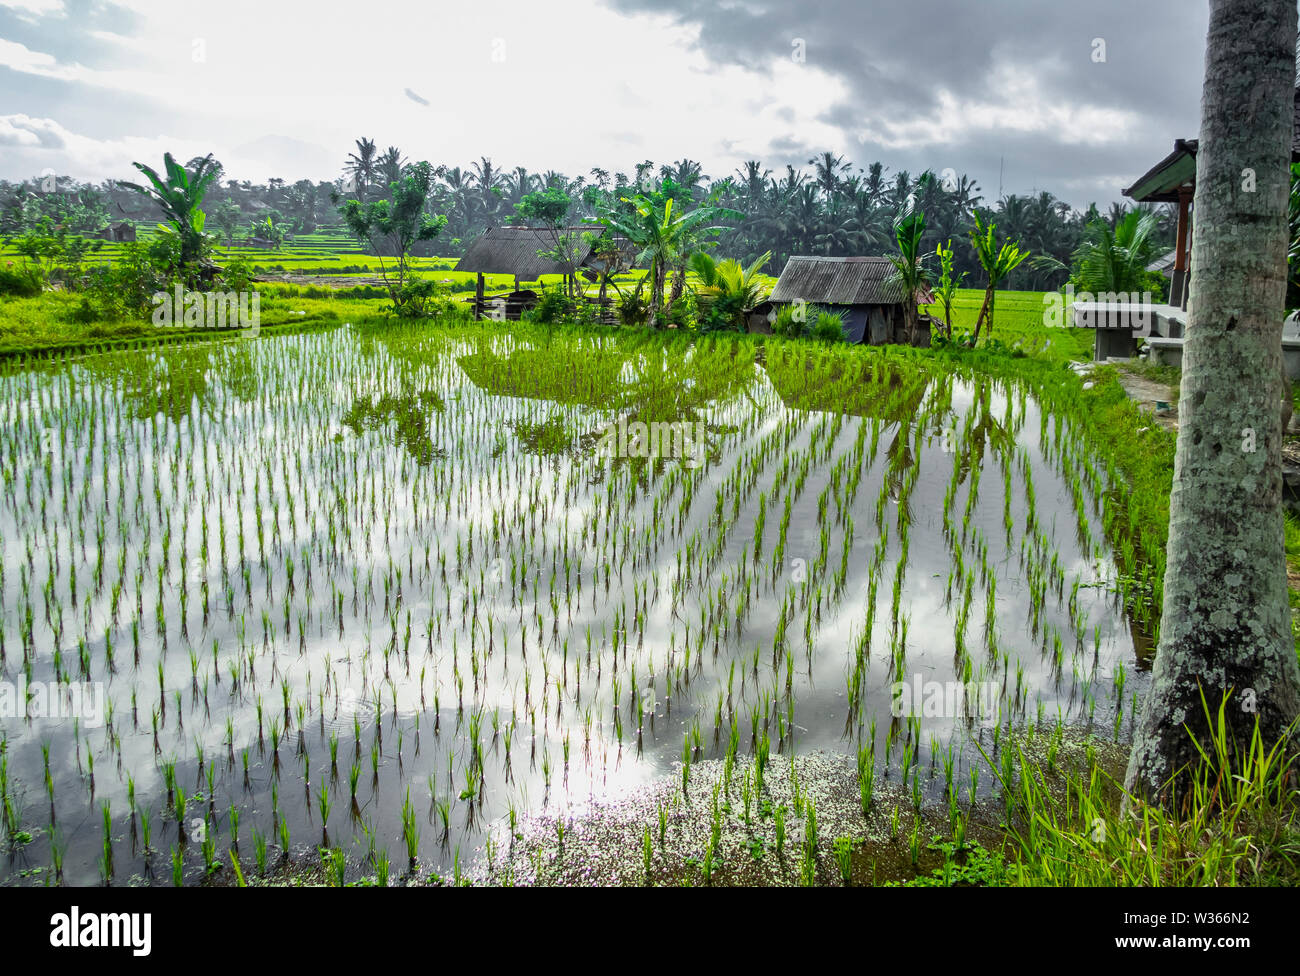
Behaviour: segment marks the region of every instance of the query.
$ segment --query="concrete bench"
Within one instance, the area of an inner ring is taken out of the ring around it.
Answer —
[[[1181,369],[1184,338],[1179,338],[1153,336],[1145,340],[1149,351],[1149,361],[1154,364],[1167,365]],[[1294,335],[1289,337],[1284,334],[1282,341],[1282,355],[1284,368],[1287,376],[1293,383],[1300,379],[1300,335]]]
[[[1173,338],[1183,335],[1187,312],[1175,306],[1144,303],[1080,301],[1071,305],[1075,327],[1095,329],[1094,361],[1104,362],[1111,358],[1131,358],[1137,353],[1137,339],[1155,336]]]

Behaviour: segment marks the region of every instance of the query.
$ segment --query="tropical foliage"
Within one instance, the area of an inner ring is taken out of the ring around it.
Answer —
[[[206,240],[204,233],[205,215],[201,205],[210,186],[221,177],[222,167],[210,153],[190,168],[179,165],[170,152],[164,155],[164,176],[139,161],[132,164],[149,179],[149,186],[128,182],[121,183],[123,187],[150,199],[162,212],[169,224],[162,227],[164,231],[175,234],[180,243],[180,264],[183,269],[190,269],[204,257]]]

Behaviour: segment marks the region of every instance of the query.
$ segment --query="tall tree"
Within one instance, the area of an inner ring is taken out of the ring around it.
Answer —
[[[896,271],[890,277],[900,285],[904,293],[904,311],[908,344],[915,344],[919,318],[917,306],[931,282],[930,272],[924,265],[921,244],[925,231],[925,217],[921,211],[908,210],[900,213],[894,225],[895,236],[898,254],[888,256]]]
[[[412,244],[435,238],[447,223],[446,216],[427,214],[425,205],[434,181],[432,165],[422,161],[406,167],[400,180],[390,184],[388,197],[365,203],[355,199],[343,201],[338,210],[347,228],[359,242],[368,244],[379,258],[380,270],[397,314],[405,314],[408,308],[408,296],[404,287],[409,270],[409,260]],[[383,259],[386,254],[395,258],[394,276],[390,278]]]
[[[1256,719],[1266,748],[1287,733],[1300,711],[1300,677],[1289,619],[1281,503],[1280,420],[1281,335],[1287,269],[1289,164],[1293,133],[1294,49],[1298,15],[1294,0],[1211,0],[1194,205],[1198,216],[1184,353],[1161,628],[1151,686],[1135,738],[1127,774],[1128,790],[1170,807],[1186,796],[1199,743],[1208,750],[1211,726],[1203,701],[1216,716],[1222,701],[1230,760],[1235,765],[1250,742]]]
[[[377,170],[377,146],[374,140],[366,138],[356,140],[357,152],[349,154],[344,168],[349,175],[351,184],[358,199],[364,202],[366,197],[366,191],[374,181]]]

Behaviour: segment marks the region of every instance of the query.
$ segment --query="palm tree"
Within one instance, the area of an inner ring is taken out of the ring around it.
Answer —
[[[631,214],[607,209],[600,221],[616,233],[628,239],[638,250],[636,263],[648,262],[651,293],[649,308],[651,327],[657,326],[659,312],[663,305],[666,271],[684,260],[685,245],[696,240],[700,235],[724,230],[722,226],[709,223],[721,219],[743,219],[743,214],[726,208],[706,206],[674,215],[675,196],[658,193],[653,197],[640,194],[622,200],[633,208]]]
[[[716,303],[730,310],[732,327],[744,330],[745,314],[760,302],[765,292],[765,287],[759,279],[759,273],[771,258],[770,250],[761,255],[747,267],[732,258],[716,263],[712,256],[701,250],[691,255],[689,266],[701,283],[696,291],[703,310]]]
[[[376,172],[376,159],[377,147],[374,140],[364,138],[356,140],[357,152],[349,154],[344,168],[349,175],[358,199],[364,202],[367,189],[374,180]]]
[[[496,226],[496,219],[502,204],[501,193],[502,174],[494,166],[490,158],[484,156],[477,162],[470,164],[473,171],[471,178],[476,191],[478,205],[486,226],[490,228]]]
[[[887,184],[883,164],[877,161],[870,164],[864,181],[864,185],[872,205],[878,205],[885,202],[887,194]]]
[[[539,177],[529,172],[526,167],[519,166],[504,176],[503,180],[509,203],[511,207],[520,202],[523,197],[537,189],[540,183]]]
[[[996,225],[990,221],[986,226],[978,211],[974,217],[974,226],[969,235],[972,242],[977,260],[987,276],[986,294],[970,340],[972,346],[977,342],[981,327],[987,318],[989,332],[991,336],[997,285],[1029,256],[1029,252],[1008,241],[998,244],[995,235]]]
[[[919,323],[917,306],[922,293],[928,290],[931,278],[929,270],[924,267],[921,248],[925,229],[925,219],[923,211],[904,211],[893,224],[898,254],[888,256],[895,269],[892,279],[902,286],[904,293],[904,313],[908,331],[908,344],[915,344],[917,327]]]
[[[378,157],[377,164],[378,173],[382,176],[385,187],[400,181],[405,162],[399,149],[394,146],[389,146],[385,152]]]
[[[1105,219],[1088,224],[1082,242],[1073,254],[1074,272],[1071,278],[1075,288],[1096,294],[1121,292],[1136,293],[1142,291],[1147,267],[1157,252],[1154,237],[1159,217],[1154,213],[1143,213],[1135,209],[1128,212],[1114,228]]]
[[[825,151],[807,161],[815,167],[815,179],[828,201],[835,195],[841,180],[840,174],[850,167],[844,158],[829,151]]]
[[[935,290],[935,298],[943,310],[945,336],[950,340],[952,336],[952,305],[958,289],[968,272],[954,272],[954,258],[951,239],[945,244],[939,244],[935,253],[939,257],[941,270],[939,282]]]
[[[1177,811],[1207,774],[1211,788],[1242,775],[1242,765],[1268,754],[1284,765],[1295,753],[1295,724],[1300,711],[1300,678],[1288,602],[1282,500],[1280,399],[1291,394],[1282,384],[1281,344],[1286,282],[1288,168],[1293,140],[1294,44],[1298,14],[1294,0],[1211,0],[1194,205],[1198,217],[1185,347],[1159,640],[1144,709],[1135,733],[1126,778],[1127,792]],[[1242,159],[1259,172],[1259,193],[1240,193]],[[1206,750],[1219,750],[1225,762],[1200,773]]]

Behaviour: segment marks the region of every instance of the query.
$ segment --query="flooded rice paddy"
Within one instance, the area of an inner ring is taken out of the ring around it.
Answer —
[[[1086,727],[1115,739],[1127,733],[1141,673],[1100,519],[1106,477],[1065,421],[1045,414],[1025,389],[987,378],[960,379],[928,360],[815,345],[556,334],[528,327],[374,328],[106,354],[7,369],[0,377],[0,611],[5,883],[177,883],[226,876],[232,847],[248,875],[331,848],[346,879],[420,871],[457,875],[513,839],[522,822],[689,780],[694,762],[741,763],[758,807],[765,770],[818,751],[848,757],[862,805],[887,784],[921,804],[993,782],[978,752],[1025,725]]]

